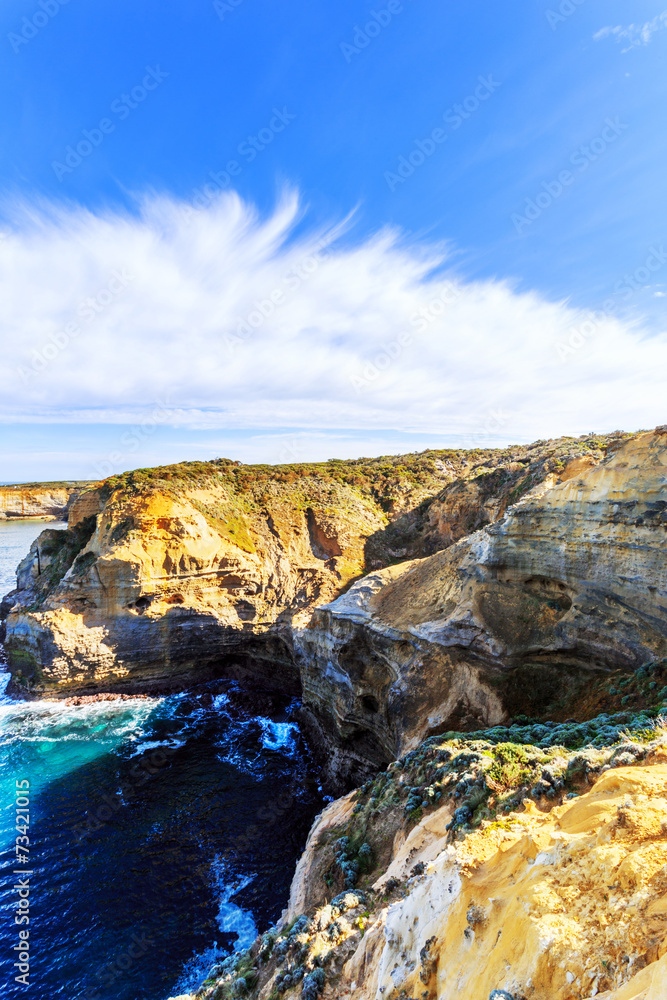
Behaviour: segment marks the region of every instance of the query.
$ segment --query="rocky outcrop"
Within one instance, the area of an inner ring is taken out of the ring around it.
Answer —
[[[70,529],[74,528],[82,522],[101,513],[104,505],[104,492],[98,483],[73,495],[68,511],[67,522]]]
[[[575,751],[559,742],[580,743],[582,731],[560,727],[538,746],[521,740],[536,735],[535,729],[480,732],[470,739],[432,739],[358,791],[331,805],[316,820],[293,881],[289,907],[278,925],[256,941],[251,949],[214,968],[195,1000],[306,998],[366,1000],[455,1000],[462,996],[494,1000],[662,1000],[667,983],[667,740],[663,721],[637,717],[632,737],[610,734],[609,715],[588,730],[593,742]],[[476,800],[474,812],[459,803]]]
[[[43,532],[20,567],[7,621],[6,648],[17,691],[50,697],[106,690],[125,691],[193,684],[222,674],[298,693],[301,685],[291,650],[292,627],[306,624],[315,605],[329,600],[365,569],[365,542],[386,524],[385,497],[403,484],[393,459],[379,463],[341,463],[293,468],[246,467],[230,462],[196,463],[128,474],[81,493],[71,506],[68,532]],[[453,473],[436,468],[435,459],[407,458],[411,478],[397,509],[438,491]]]
[[[415,507],[397,514],[382,532],[370,538],[367,547],[367,562],[370,570],[380,568],[399,559],[403,561],[431,555],[481,528],[498,520],[511,505],[523,498],[582,474],[618,449],[632,435],[616,432],[603,437],[585,436],[580,439],[565,438],[552,441],[539,441],[531,445],[477,454],[471,468],[459,471],[453,482]],[[442,463],[444,469],[452,467],[452,461]]]
[[[36,484],[12,486],[0,486],[0,520],[31,518],[67,520],[68,512],[72,503],[82,490],[83,484]]]
[[[363,744],[363,752],[382,765],[419,743],[425,736],[449,729],[468,730],[502,722],[519,713],[557,717],[559,711],[569,713],[594,674],[614,668],[630,670],[667,651],[667,430],[636,435],[599,464],[581,467],[576,474],[553,486],[546,478],[494,523],[430,557],[389,567],[367,576],[331,604],[317,609],[309,628],[296,634],[305,700],[332,741]]]
[[[406,896],[378,914],[343,971],[338,989],[353,998],[416,996],[448,1000],[460,997],[518,996],[554,1000],[599,996],[618,998],[663,995],[667,982],[667,763],[607,771],[587,794],[544,815],[533,804],[494,830],[486,830],[459,845],[439,850],[430,835],[432,859],[411,879]]]
[[[298,678],[288,645],[291,622],[305,623],[314,604],[329,598],[363,567],[363,537],[379,525],[379,515],[360,498],[322,491],[316,486],[296,503],[286,504],[283,490],[268,491],[261,509],[242,510],[222,488],[195,490],[180,496],[152,493],[136,496],[113,493],[104,503],[102,513],[85,517],[66,533],[45,533],[34,545],[29,556],[19,568],[17,605],[8,618],[6,648],[11,666],[42,693],[65,694],[103,687],[122,690],[136,685],[177,684],[206,680],[214,669],[242,678],[252,663],[252,675],[287,690],[298,690]],[[67,559],[54,563],[72,540]],[[225,512],[224,521],[215,515],[218,504]]]
[[[385,565],[409,554],[446,547],[473,524],[493,521],[517,497],[569,475],[574,462],[592,466],[629,436],[618,433],[605,438],[563,439],[496,451],[428,452],[418,455],[293,467],[248,467],[222,460],[127,473],[81,493],[71,506],[68,533],[40,537],[19,569],[19,584],[7,622],[7,651],[17,687],[44,696],[84,694],[97,690],[130,690],[203,681],[220,673],[297,691],[301,684],[293,649],[293,632],[307,627],[314,609],[336,597],[371,565]],[[345,756],[360,766],[387,757],[386,739],[370,725],[346,743]],[[314,713],[303,720],[315,735],[324,731]],[[362,693],[370,720],[377,695],[370,690]],[[343,763],[334,757],[331,768],[338,771]],[[308,677],[315,703],[320,696]],[[373,686],[382,687],[379,671]],[[500,702],[488,695],[500,713]]]

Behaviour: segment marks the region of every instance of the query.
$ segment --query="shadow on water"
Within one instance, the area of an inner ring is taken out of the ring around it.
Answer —
[[[181,694],[153,701],[153,711],[138,714],[136,727],[121,744],[46,782],[32,804],[31,845],[31,996],[96,1000],[159,1000],[194,987],[214,959],[251,940],[278,917],[287,900],[292,873],[314,815],[323,804],[317,781],[299,732],[290,719],[290,705],[275,698],[271,718],[254,717],[234,703],[234,684],[227,684],[224,693],[199,699]],[[3,994],[8,1000],[25,996],[25,988],[14,983],[9,954],[16,939],[8,911],[12,885],[5,877],[2,892],[2,956],[6,981],[17,988]],[[88,739],[95,740],[95,705],[78,709],[91,717]],[[10,854],[4,853],[4,872],[10,870]],[[40,766],[48,767],[48,752]]]

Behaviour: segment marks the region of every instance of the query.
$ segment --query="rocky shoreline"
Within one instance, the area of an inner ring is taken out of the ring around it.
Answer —
[[[249,700],[289,695],[301,701],[295,718],[319,761],[324,789],[340,797],[317,820],[293,882],[291,902],[281,923],[247,952],[214,971],[197,998],[353,997],[362,1000],[494,995],[520,1000],[654,997],[622,990],[654,965],[658,984],[667,983],[667,909],[651,909],[651,894],[667,892],[667,826],[652,824],[667,793],[667,560],[667,427],[656,431],[549,441],[493,453],[446,452],[307,467],[244,467],[234,463],[198,463],[119,476],[81,494],[71,506],[68,532],[43,532],[18,570],[18,590],[2,604],[13,690],[25,697],[66,699],[72,704],[187,689],[206,699],[217,682],[236,681]],[[563,832],[577,829],[597,858],[578,873],[592,885],[619,877],[620,895],[595,901],[611,927],[614,908],[628,909],[632,946],[625,960],[593,930],[591,913],[564,874],[534,887],[527,867],[546,851],[559,872],[576,846]],[[498,943],[507,905],[526,953]],[[513,878],[532,892],[528,918],[511,908]],[[637,820],[613,821],[617,808],[637,810]],[[543,951],[545,928],[561,943]],[[474,955],[475,980],[466,970],[466,954]]]
[[[463,996],[508,1000],[661,1000],[667,985],[667,837],[664,820],[667,808],[667,739],[664,720],[605,746],[609,725],[601,723],[592,744],[577,750],[558,744],[559,732],[535,745],[530,726],[431,740],[353,793],[327,807],[315,823],[293,881],[289,905],[281,920],[246,951],[213,968],[201,988],[187,1000],[231,1000],[245,996],[263,1000],[300,996],[308,1000],[348,997],[358,1000],[413,998],[449,1000]]]
[[[655,432],[580,441],[540,442],[515,454],[483,454],[476,465],[465,452],[374,469],[362,465],[286,470],[210,464],[174,481],[170,468],[89,489],[74,500],[67,533],[44,531],[18,570],[18,589],[4,605],[7,651],[15,692],[43,698],[174,691],[222,677],[304,698],[304,723],[318,742],[329,747],[337,768],[382,767],[433,734],[452,728],[464,731],[507,722],[520,713],[543,718],[570,713],[593,681],[615,670],[630,671],[667,652],[664,603],[667,599],[663,553],[667,502],[663,498],[667,434],[659,427]],[[364,576],[368,562],[387,563]]]

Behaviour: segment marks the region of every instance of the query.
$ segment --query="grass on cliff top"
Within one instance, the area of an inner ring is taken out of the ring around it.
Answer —
[[[604,714],[584,723],[537,723],[527,720],[470,733],[450,732],[431,738],[359,788],[352,817],[345,827],[327,832],[331,842],[344,835],[352,845],[367,842],[380,866],[369,876],[369,884],[377,878],[399,828],[409,829],[429,811],[438,808],[450,800],[453,814],[449,829],[454,838],[521,807],[526,797],[548,809],[565,795],[577,794],[588,786],[590,775],[597,776],[603,769],[633,763],[645,756],[645,747],[662,735],[667,727],[667,705],[636,712]]]
[[[450,471],[456,475],[462,467],[500,465],[505,462],[522,461],[528,464],[538,457],[552,457],[556,468],[562,456],[580,453],[605,452],[612,443],[633,436],[619,431],[606,436],[587,435],[578,439],[565,437],[496,449],[438,449],[399,455],[347,460],[335,459],[317,463],[297,463],[281,465],[248,465],[222,458],[206,461],[183,462],[168,466],[129,471],[106,479],[102,485],[102,495],[105,500],[116,490],[137,494],[156,489],[170,491],[190,486],[227,485],[237,492],[244,492],[270,482],[290,484],[308,478],[345,485],[379,501],[392,502],[392,488],[404,484],[427,490],[438,487],[443,481],[443,463],[454,467]]]
[[[353,460],[335,460],[319,463],[303,463],[284,465],[245,465],[225,459],[216,459],[209,462],[185,462],[170,466],[137,470],[112,477],[104,481],[103,490],[107,496],[118,489],[132,493],[140,493],[153,488],[167,489],[180,486],[227,485],[240,492],[271,482],[290,484],[309,478],[346,485],[371,494],[376,488],[408,480],[416,485],[427,485],[433,480],[441,481],[435,461],[460,461],[461,452],[447,450],[411,455]],[[467,454],[473,459],[486,453],[473,451]]]
[[[79,489],[96,485],[93,481],[52,481],[48,482],[12,483],[0,483],[0,489],[4,491],[16,491],[46,489]]]

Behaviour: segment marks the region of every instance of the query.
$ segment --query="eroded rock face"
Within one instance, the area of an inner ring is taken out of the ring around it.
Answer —
[[[59,695],[92,689],[121,690],[139,685],[206,680],[219,668],[229,676],[258,678],[289,693],[300,689],[290,650],[290,625],[305,624],[315,604],[329,599],[363,567],[363,539],[381,523],[376,511],[353,494],[333,495],[314,484],[309,494],[289,503],[279,489],[269,491],[262,509],[232,510],[224,520],[215,517],[216,504],[226,509],[224,490],[191,490],[179,497],[154,492],[141,496],[113,495],[105,501],[84,495],[74,509],[73,527],[64,541],[53,532],[42,535],[18,570],[19,591],[7,622],[6,647],[12,669],[30,680],[35,691]],[[74,545],[74,536],[81,538],[79,550],[65,563],[58,543]],[[58,565],[69,567],[60,582],[53,582]]]
[[[365,767],[383,764],[426,735],[450,727],[466,730],[501,721],[511,712],[540,710],[532,695],[555,700],[583,669],[636,663],[663,648],[664,592],[660,546],[664,535],[661,435],[615,435],[603,439],[564,439],[486,453],[448,452],[298,468],[241,467],[224,462],[131,473],[83,493],[73,503],[66,538],[43,535],[19,569],[19,586],[7,624],[7,653],[18,684],[45,696],[192,683],[223,674],[305,693],[305,722],[330,750],[332,772],[343,768],[341,753],[351,762],[350,780]],[[367,566],[427,548],[441,551],[361,577]],[[461,538],[481,522],[485,528]]]
[[[499,741],[496,729],[471,738],[433,739],[354,793],[329,805],[316,820],[294,877],[289,904],[280,921],[246,951],[215,967],[191,1000],[234,1000],[240,991],[253,1000],[273,1000],[277,995],[366,1000],[453,1000],[464,997],[498,1000],[662,1000],[667,982],[667,744],[664,718],[647,726],[647,717],[636,717],[638,743],[625,736],[606,746],[569,749],[556,742],[545,747]],[[458,823],[459,786],[476,776],[486,784],[486,797],[468,819]],[[426,795],[425,782],[439,791],[416,809],[412,799]],[[351,883],[340,887],[355,859]],[[311,992],[305,988],[316,976],[318,989]],[[584,772],[579,765],[585,757],[592,767]]]
[[[604,773],[589,793],[544,815],[534,805],[506,821],[503,828],[476,833],[459,845],[444,845],[419,876],[411,878],[405,898],[378,913],[337,983],[338,994],[358,999],[405,996],[450,1000],[463,996],[488,998],[496,989],[514,997],[530,996],[538,1000],[572,1000],[596,995],[615,1000],[663,996],[667,985],[667,798],[667,764],[657,762],[654,766],[621,768]]]
[[[297,633],[304,696],[325,730],[352,744],[363,733],[379,764],[409,750],[430,733],[494,725],[517,713],[539,714],[576,695],[588,672],[617,667],[632,669],[667,652],[667,434],[661,431],[636,436],[599,465],[588,465],[555,486],[546,481],[490,525],[429,558],[403,563],[367,576],[330,605],[316,609],[310,628]]]
[[[0,486],[0,520],[31,518],[49,518],[66,520],[71,503],[81,491],[82,487],[65,485],[36,484],[29,486]]]
[[[500,490],[497,508],[512,494],[556,474],[581,453],[594,463],[619,441],[618,435],[605,439],[564,439],[498,451],[441,452],[305,466],[251,467],[221,460],[128,473],[81,492],[70,506],[67,537],[41,536],[19,569],[18,593],[0,607],[0,619],[14,606],[8,625],[8,652],[17,680],[43,695],[92,690],[132,689],[138,684],[183,684],[205,679],[218,668],[242,677],[298,688],[291,650],[292,628],[306,626],[313,608],[330,600],[370,565],[384,565],[406,551],[450,545],[458,501],[448,507],[447,488],[458,495],[470,478],[475,496],[466,506],[466,517],[475,517],[474,504],[489,506],[494,489]],[[437,502],[438,518],[431,524],[430,500]],[[438,525],[443,525],[447,508],[448,526],[437,541]]]

